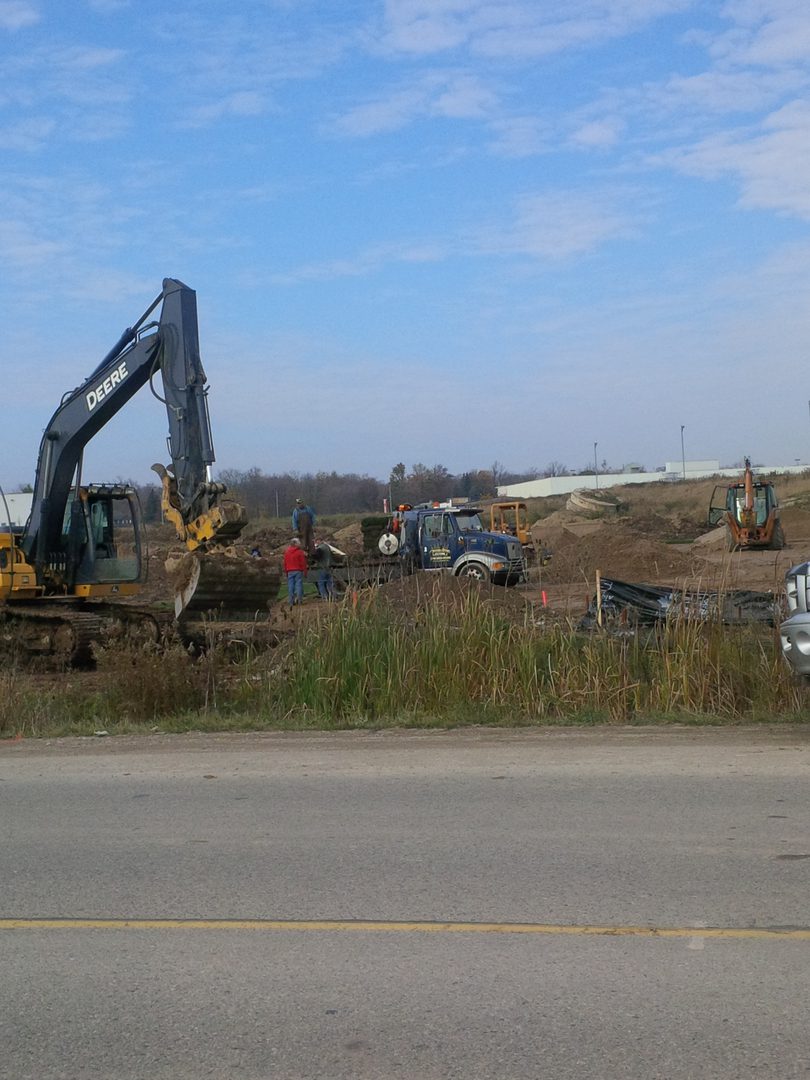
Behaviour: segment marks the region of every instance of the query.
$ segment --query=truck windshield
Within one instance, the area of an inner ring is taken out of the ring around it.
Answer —
[[[459,513],[455,515],[459,531],[468,531],[483,532],[484,528],[478,513]]]

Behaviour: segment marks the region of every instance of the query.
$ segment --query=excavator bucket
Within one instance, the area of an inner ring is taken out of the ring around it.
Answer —
[[[278,597],[281,571],[269,560],[217,550],[205,553],[189,552],[169,568],[175,595],[175,615],[183,638],[189,642],[211,637],[212,633],[228,637],[258,637],[267,620],[269,609]]]

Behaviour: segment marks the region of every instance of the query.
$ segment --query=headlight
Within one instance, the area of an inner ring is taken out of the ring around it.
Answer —
[[[798,589],[797,582],[795,577],[789,577],[786,581],[786,594],[788,606],[791,614],[797,610],[798,603],[797,598]]]

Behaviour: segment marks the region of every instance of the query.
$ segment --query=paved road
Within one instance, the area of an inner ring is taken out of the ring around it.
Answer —
[[[799,731],[620,731],[158,737],[0,745],[0,1076],[5,1080],[180,1078],[555,1078],[786,1078],[810,1076],[810,805],[810,733]]]

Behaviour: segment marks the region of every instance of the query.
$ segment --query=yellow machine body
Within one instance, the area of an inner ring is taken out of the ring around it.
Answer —
[[[490,507],[490,532],[509,533],[517,537],[523,546],[531,545],[532,541],[529,529],[527,504],[522,501],[502,501],[493,503]]]
[[[44,589],[36,583],[35,568],[29,564],[17,543],[15,535],[10,532],[0,532],[0,600],[18,599],[22,600],[35,599],[43,594]]]

